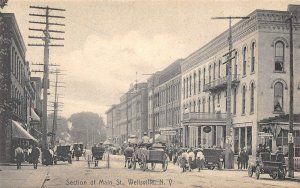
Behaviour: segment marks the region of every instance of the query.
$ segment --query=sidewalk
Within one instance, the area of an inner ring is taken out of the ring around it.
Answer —
[[[33,168],[32,164],[24,163],[21,170],[17,170],[16,165],[17,164],[11,163],[1,163],[0,166],[0,188],[12,188],[10,187],[17,188],[40,188],[43,186],[45,179],[46,179],[49,172],[49,167],[41,165],[38,166],[38,169],[33,169]]]

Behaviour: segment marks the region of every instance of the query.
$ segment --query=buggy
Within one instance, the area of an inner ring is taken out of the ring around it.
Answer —
[[[57,161],[64,161],[62,162],[68,161],[69,164],[73,163],[72,162],[70,147],[71,147],[70,145],[66,145],[64,146],[57,146],[54,158],[54,164],[57,164]]]
[[[101,147],[92,147],[92,159],[91,161],[89,156],[88,161],[88,166],[90,169],[90,163],[93,162],[94,162],[95,167],[98,167],[99,160],[103,160],[103,158],[105,151],[105,147],[101,146],[103,147],[99,146]]]
[[[73,159],[75,155],[77,162],[79,159],[79,157],[81,157],[83,153],[83,144],[81,143],[75,143],[74,145],[73,143],[73,148],[74,152],[73,150],[74,154],[73,152]]]
[[[210,149],[204,149],[203,152],[205,158],[204,165],[207,168],[213,170],[214,168],[221,169],[222,167],[222,160],[223,162],[222,152],[225,150],[221,149],[217,149],[213,148],[212,149],[208,148]]]

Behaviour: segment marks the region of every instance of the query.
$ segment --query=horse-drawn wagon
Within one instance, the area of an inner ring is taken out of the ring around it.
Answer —
[[[281,179],[281,180],[285,179],[286,173],[286,166],[284,160],[284,155],[281,153],[275,154],[273,155],[269,153],[271,152],[261,152],[257,158],[256,164],[254,165],[250,165],[248,168],[248,173],[249,177],[253,177],[252,176],[255,171],[256,178],[259,179],[261,174],[267,174],[274,179]]]
[[[135,150],[133,158],[133,169],[136,169],[136,164],[138,163],[143,170],[144,172],[147,168],[148,170],[148,163],[152,163],[151,164],[152,171],[154,169],[157,163],[162,164],[162,170],[165,171],[167,170],[168,164],[168,159],[167,155],[165,151],[165,147],[160,145],[156,145],[154,144],[153,146],[148,148],[147,146],[137,147]]]

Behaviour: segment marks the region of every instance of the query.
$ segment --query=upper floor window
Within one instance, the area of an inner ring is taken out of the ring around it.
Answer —
[[[281,82],[277,82],[276,84],[275,82],[274,89],[274,111],[277,112],[282,112],[283,110],[283,84]]]
[[[250,88],[250,112],[253,113],[254,111],[254,83],[251,83]]]
[[[198,112],[200,112],[200,110],[201,100],[199,98],[198,103]]]
[[[284,43],[281,41],[277,41],[275,44],[275,71],[284,71],[284,58],[285,52]]]
[[[242,114],[245,114],[245,110],[246,98],[246,87],[245,84],[242,88]]]
[[[203,89],[205,86],[205,81],[206,83],[205,78],[206,74],[205,76],[206,70],[204,67],[203,72]]]
[[[201,72],[199,69],[198,74],[198,92],[201,92]]]
[[[202,107],[204,113],[205,111],[205,98],[203,98],[203,103],[202,101],[203,109]]]
[[[211,65],[209,65],[209,82],[208,83],[212,82],[211,81]]]
[[[183,83],[183,98],[185,98],[185,88],[186,80],[184,78]]]
[[[218,67],[218,78],[222,77],[221,76],[221,60],[219,60]]]
[[[189,85],[190,89],[189,87],[190,94],[189,92],[190,97],[192,93],[191,89],[192,91],[192,82],[191,84],[192,80],[192,76],[190,76],[190,80]]]
[[[213,70],[213,79],[214,81],[216,77],[215,73],[216,74],[215,70],[216,72],[216,63],[214,61]]]
[[[234,88],[233,93],[233,114],[236,114],[236,110],[237,98],[237,90],[238,89]]]
[[[194,74],[194,96],[196,93],[196,76],[197,76],[195,72]]]
[[[255,69],[255,42],[252,42],[251,47],[251,72],[253,73]]]
[[[247,50],[245,46],[243,49],[243,75],[246,75],[246,67],[247,65],[246,60]]]

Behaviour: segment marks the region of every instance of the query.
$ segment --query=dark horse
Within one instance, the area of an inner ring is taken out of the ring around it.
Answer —
[[[126,163],[128,163],[128,168],[131,168],[130,162],[131,162],[133,156],[134,150],[134,148],[129,146],[127,147],[126,147],[124,151],[125,161],[125,166],[126,168]]]

